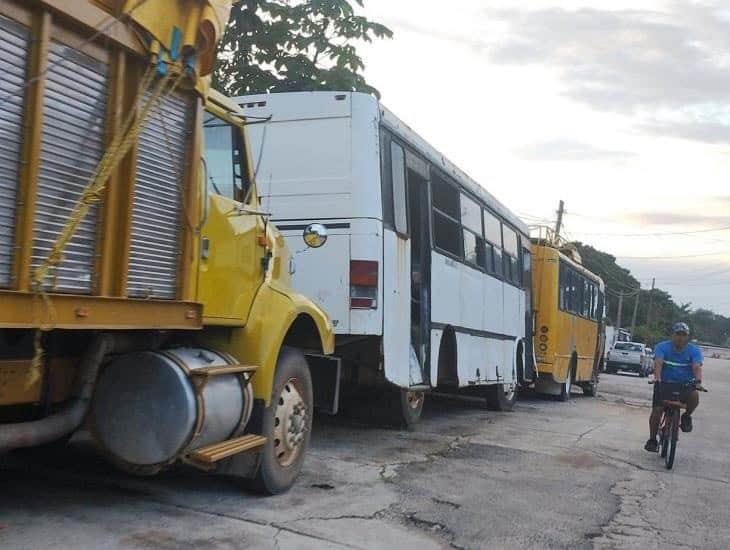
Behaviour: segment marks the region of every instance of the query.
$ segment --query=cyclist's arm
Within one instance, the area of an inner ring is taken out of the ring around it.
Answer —
[[[654,361],[654,378],[655,382],[660,382],[661,380],[661,372],[663,364],[663,358],[661,357],[656,357]]]
[[[702,363],[699,363],[695,362],[692,366],[693,374],[695,381],[701,381],[702,379]]]
[[[698,348],[694,348],[692,355],[692,368],[693,374],[695,381],[702,381],[702,371],[703,359],[702,352]]]

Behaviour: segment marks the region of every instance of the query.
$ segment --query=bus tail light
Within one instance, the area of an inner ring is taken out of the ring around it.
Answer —
[[[377,308],[378,283],[378,272],[379,266],[378,261],[350,260],[350,309],[373,309]]]

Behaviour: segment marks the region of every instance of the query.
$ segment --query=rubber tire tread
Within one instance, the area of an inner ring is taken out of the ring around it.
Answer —
[[[257,492],[269,495],[279,494],[287,491],[295,482],[302,468],[308,447],[311,433],[313,410],[313,389],[310,371],[303,353],[295,348],[283,346],[280,351],[277,362],[272,391],[272,403],[264,412],[262,435],[268,438],[260,457],[259,466],[252,483],[252,488]],[[296,461],[286,468],[280,466],[274,455],[274,440],[273,436],[275,417],[275,401],[283,389],[285,383],[292,378],[297,378],[300,382],[300,388],[308,409],[307,428],[301,451]]]
[[[669,449],[665,461],[666,469],[672,469],[674,462],[678,441],[679,423],[680,415],[679,411],[674,411],[673,413],[669,443]]]
[[[512,411],[517,399],[517,391],[513,391],[513,397],[511,400],[506,398],[504,391],[504,384],[494,384],[486,386],[485,391],[485,399],[487,410],[506,412]]]

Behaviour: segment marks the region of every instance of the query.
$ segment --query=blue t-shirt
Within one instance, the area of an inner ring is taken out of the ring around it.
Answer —
[[[654,352],[655,359],[662,359],[663,363],[661,371],[661,379],[663,382],[686,383],[691,383],[694,379],[692,364],[703,364],[703,358],[701,350],[692,343],[688,343],[686,347],[681,351],[677,351],[671,341],[667,340],[656,345]]]

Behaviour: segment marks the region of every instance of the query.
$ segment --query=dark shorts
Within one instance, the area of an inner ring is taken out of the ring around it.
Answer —
[[[680,383],[662,383],[654,385],[653,398],[653,407],[661,407],[664,400],[679,401],[685,404],[691,392],[695,391],[694,386]]]

